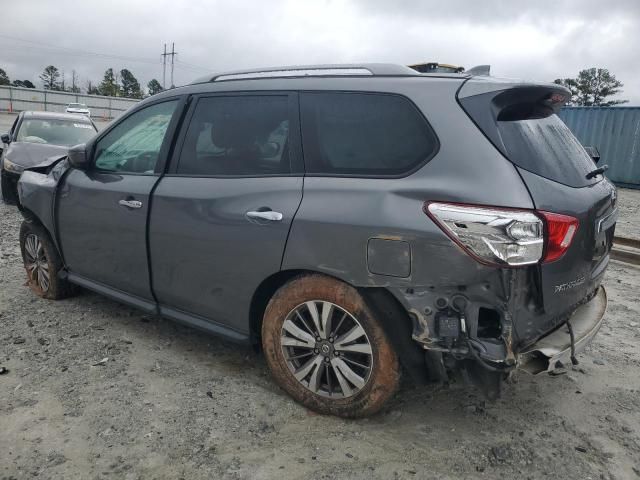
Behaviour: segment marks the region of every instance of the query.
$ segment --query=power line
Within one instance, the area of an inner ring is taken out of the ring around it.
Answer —
[[[210,72],[215,69],[213,69],[196,65],[186,62],[183,61],[179,59],[176,59],[176,64],[188,69],[197,70],[208,72]]]
[[[105,58],[138,63],[157,65],[158,61],[151,58],[112,54],[49,44],[31,40],[0,34],[0,38],[23,43],[23,45],[13,45],[11,49],[32,50],[48,53],[63,53],[69,56],[96,58]],[[161,54],[163,66],[163,89],[166,85],[166,60],[168,55],[172,57],[171,85],[173,85],[173,69],[176,68],[204,72],[211,72],[213,69],[201,66],[177,59],[177,52],[167,52],[165,43],[165,52]]]
[[[18,46],[19,48],[34,49],[49,52],[63,51],[70,55],[109,58],[141,63],[158,64],[157,60],[143,57],[134,57],[97,52],[71,48],[43,43],[0,34],[0,38],[26,43],[31,45],[26,45]]]

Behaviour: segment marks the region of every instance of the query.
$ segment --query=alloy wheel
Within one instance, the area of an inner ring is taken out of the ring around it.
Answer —
[[[354,316],[336,304],[326,301],[312,300],[297,306],[287,315],[282,325],[280,342],[285,359],[291,373],[305,388],[318,395],[333,398],[344,398],[353,396],[363,389],[371,376],[373,361],[371,344],[363,327]]]
[[[36,283],[43,293],[48,291],[50,283],[49,265],[46,256],[44,248],[38,236],[34,234],[30,234],[26,236],[24,245],[25,255],[25,264],[30,280]]]

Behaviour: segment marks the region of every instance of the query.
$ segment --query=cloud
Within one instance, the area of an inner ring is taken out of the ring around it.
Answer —
[[[470,66],[489,63],[496,75],[546,80],[577,75],[578,70],[594,66],[609,68],[625,85],[623,96],[640,105],[640,63],[633,61],[634,47],[640,44],[640,3],[636,0],[601,1],[583,0],[520,2],[501,0],[468,1],[402,0],[357,0],[279,1],[237,0],[233,2],[194,0],[187,2],[156,0],[93,2],[30,0],[12,4],[11,17],[21,21],[4,23],[0,36],[0,65],[12,78],[29,79],[39,84],[38,75],[46,65],[53,64],[64,70],[67,80],[75,69],[85,87],[87,79],[99,83],[106,68],[130,69],[144,86],[152,77],[162,81],[161,54],[164,42],[176,44],[175,84],[184,84],[208,72],[273,65],[378,61],[406,64],[426,60]],[[110,58],[83,52],[106,53],[120,58]],[[6,36],[27,40],[31,43],[10,39]]]

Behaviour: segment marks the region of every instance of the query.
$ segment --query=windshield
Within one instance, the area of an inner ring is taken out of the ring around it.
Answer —
[[[85,123],[77,121],[54,119],[30,119],[22,121],[16,140],[19,142],[60,145],[63,146],[71,146],[84,143],[93,137],[96,131],[90,123]]]
[[[86,105],[85,104],[75,103],[70,103],[68,106],[68,108],[85,109],[86,107]]]

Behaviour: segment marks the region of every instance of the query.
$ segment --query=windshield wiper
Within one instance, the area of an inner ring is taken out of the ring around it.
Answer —
[[[607,164],[605,164],[593,170],[586,174],[586,179],[590,179],[593,178],[598,175],[603,173],[609,168]]]

